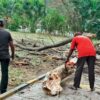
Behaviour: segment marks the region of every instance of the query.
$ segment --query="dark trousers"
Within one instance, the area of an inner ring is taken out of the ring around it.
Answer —
[[[0,58],[1,66],[1,76],[2,74],[1,78],[0,91],[2,93],[6,92],[8,83],[8,68],[10,59],[3,59],[1,60]]]
[[[90,88],[93,89],[94,87],[95,76],[94,72],[95,58],[95,56],[89,56],[85,57],[82,57],[78,59],[77,64],[76,73],[75,71],[74,85],[76,87],[80,87],[81,75],[82,75],[83,67],[85,63],[86,62],[87,62],[88,68],[88,73]]]

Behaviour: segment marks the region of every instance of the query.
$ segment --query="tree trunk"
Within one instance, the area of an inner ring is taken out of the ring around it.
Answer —
[[[74,68],[73,65],[69,66],[69,64],[66,68],[66,69],[65,71],[65,66],[63,65],[55,69],[48,73],[47,74],[45,77],[43,84],[43,88],[46,94],[51,95],[56,95],[60,93],[63,89],[61,86],[61,81],[72,74],[74,72]]]
[[[40,51],[48,49],[55,47],[58,47],[66,44],[71,42],[72,38],[68,39],[67,39],[58,43],[55,44],[42,47],[29,48],[18,44],[15,44],[15,46],[25,50],[34,51]]]

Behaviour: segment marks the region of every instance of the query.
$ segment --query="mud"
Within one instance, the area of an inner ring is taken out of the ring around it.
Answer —
[[[7,99],[5,100],[100,100],[100,76],[98,75],[96,75],[95,87],[95,91],[91,92],[89,86],[88,78],[87,74],[83,74],[81,82],[81,87],[83,88],[76,90],[74,90],[70,89],[70,85],[71,87],[73,83],[73,78],[71,78],[71,79],[64,82],[63,86],[63,90],[60,95],[54,96],[52,96],[46,95],[42,89],[42,81],[34,84],[35,85],[33,85],[29,87],[28,87],[22,91],[21,91],[18,93]]]

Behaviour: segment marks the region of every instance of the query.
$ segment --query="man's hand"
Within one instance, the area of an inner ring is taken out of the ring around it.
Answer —
[[[13,41],[10,41],[9,43],[11,50],[11,57],[13,61],[14,59],[15,50],[14,46]]]
[[[69,60],[68,58],[65,62],[65,63],[69,62]]]
[[[68,58],[65,62],[65,68],[67,71],[67,66],[66,66],[69,61],[69,60]]]
[[[67,58],[65,62],[65,69],[67,69],[66,64],[67,66],[67,62],[69,62],[69,59],[73,52],[73,48],[72,50],[71,48],[68,54]]]

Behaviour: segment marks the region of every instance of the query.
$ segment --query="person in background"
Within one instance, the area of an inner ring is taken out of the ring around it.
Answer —
[[[85,63],[86,62],[88,66],[88,72],[90,87],[91,91],[94,91],[94,87],[95,77],[94,68],[96,57],[96,51],[94,46],[91,40],[88,36],[83,36],[81,32],[76,32],[78,33],[74,33],[74,39],[73,37],[71,45],[70,50],[67,57],[66,63],[68,62],[70,57],[75,49],[77,49],[78,53],[78,57],[76,70],[74,79],[74,83],[72,87],[70,88],[77,90],[79,87],[80,89],[81,74],[82,76],[83,67]],[[67,67],[66,65],[65,67]]]
[[[0,92],[1,94],[7,91],[8,79],[8,68],[10,60],[9,48],[10,46],[11,51],[11,55],[12,61],[14,59],[14,55],[15,49],[14,50],[13,40],[10,33],[4,29],[4,24],[5,24],[3,19],[0,19],[0,56],[1,70],[1,77]]]

